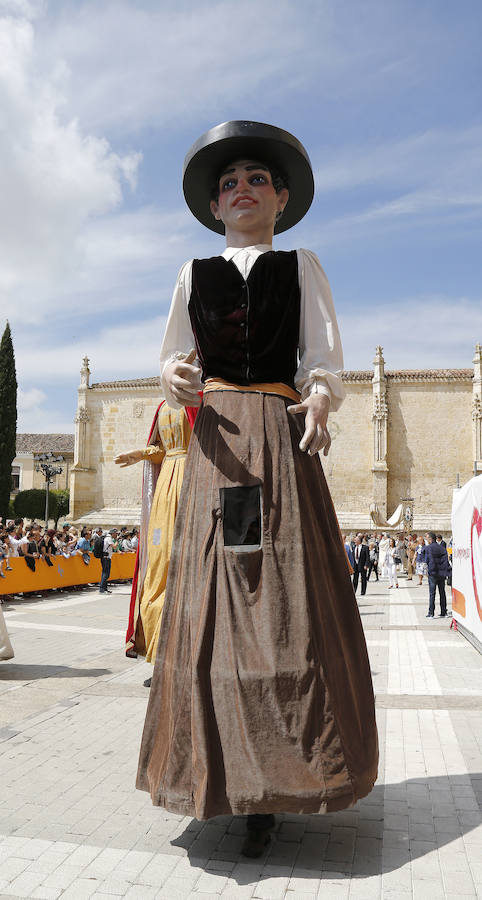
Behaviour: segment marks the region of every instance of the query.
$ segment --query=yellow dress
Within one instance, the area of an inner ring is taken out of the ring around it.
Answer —
[[[158,416],[159,444],[147,447],[143,452],[143,458],[162,465],[156,485],[149,521],[147,550],[148,556],[146,575],[140,591],[139,606],[140,615],[137,627],[136,645],[141,653],[144,648],[147,661],[154,663],[158,643],[169,563],[174,532],[174,525],[184,473],[186,455],[191,433],[191,427],[183,408],[175,411],[163,403]]]

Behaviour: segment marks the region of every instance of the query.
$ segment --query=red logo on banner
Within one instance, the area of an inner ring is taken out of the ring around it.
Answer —
[[[474,594],[477,606],[479,617],[482,622],[482,607],[478,592],[476,574],[474,563],[474,554],[477,554],[479,566],[478,565],[479,571],[482,571],[482,560],[480,559],[481,549],[480,543],[478,542],[474,545],[474,531],[476,531],[479,542],[482,532],[482,513],[476,508],[474,508],[471,526],[471,556],[472,574]]]

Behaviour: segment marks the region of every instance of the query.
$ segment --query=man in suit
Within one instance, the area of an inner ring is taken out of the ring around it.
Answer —
[[[434,617],[435,609],[435,600],[436,588],[438,588],[440,604],[440,617],[445,617],[447,614],[447,605],[445,589],[445,579],[450,573],[450,566],[446,549],[441,544],[437,542],[435,533],[430,532],[425,535],[427,541],[426,554],[426,559],[428,567],[429,595],[429,610],[426,617]]]
[[[353,552],[354,559],[353,566],[354,571],[353,576],[353,586],[355,593],[357,589],[360,575],[361,577],[361,596],[365,595],[367,584],[367,573],[369,565],[369,550],[367,545],[363,543],[360,535],[357,535],[355,539],[355,544]]]

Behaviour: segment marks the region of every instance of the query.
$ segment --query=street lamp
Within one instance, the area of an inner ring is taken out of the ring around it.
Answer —
[[[34,456],[35,466],[36,471],[42,471],[45,478],[46,499],[45,506],[45,528],[48,529],[49,501],[49,487],[53,480],[54,476],[61,474],[63,470],[63,466],[54,466],[53,463],[63,462],[64,458],[60,455],[56,456],[50,451],[44,454],[39,454]]]

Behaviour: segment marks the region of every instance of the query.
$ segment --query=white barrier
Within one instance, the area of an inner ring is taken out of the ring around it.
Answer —
[[[453,614],[459,629],[470,642],[482,653],[482,475],[472,479],[459,490],[454,491],[452,511],[453,547],[452,562],[453,570],[452,579],[452,602]]]

